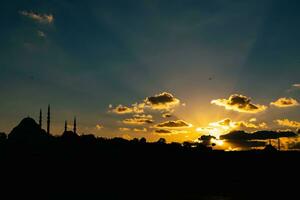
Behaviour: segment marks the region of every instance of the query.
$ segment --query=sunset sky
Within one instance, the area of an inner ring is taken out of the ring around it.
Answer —
[[[43,109],[44,123],[48,104],[51,104],[52,118],[52,133],[58,135],[63,132],[64,120],[71,122],[76,115],[79,133],[92,133],[98,136],[109,137],[138,138],[145,137],[151,142],[163,137],[169,142],[194,141],[202,135],[208,134],[218,137],[233,130],[244,130],[250,133],[259,130],[290,130],[296,132],[300,126],[300,26],[300,1],[264,0],[175,0],[171,1],[153,0],[69,1],[65,0],[39,1],[24,1],[2,0],[0,8],[0,92],[0,132],[8,133],[22,118],[30,116],[38,120],[39,108]],[[282,139],[289,144],[298,142],[298,138]],[[236,148],[227,144],[226,148]]]

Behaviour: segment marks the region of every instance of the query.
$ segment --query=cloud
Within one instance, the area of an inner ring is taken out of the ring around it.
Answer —
[[[201,142],[202,143],[205,145],[211,145],[211,141],[214,139],[216,139],[216,137],[211,135],[202,135],[199,139]]]
[[[297,100],[296,99],[283,97],[284,98],[280,98],[274,102],[272,102],[269,104],[280,108],[289,107],[299,106],[299,104]]]
[[[260,147],[260,148],[265,147],[265,146],[267,142],[266,141],[270,139],[276,139],[280,138],[281,143],[281,147],[289,148],[288,146],[289,142],[286,141],[289,141],[294,140],[298,138],[298,134],[295,133],[290,131],[257,131],[253,133],[248,133],[244,131],[233,131],[229,133],[221,136],[220,135],[220,139],[224,140],[225,143],[230,147],[237,147],[243,149],[248,149]]]
[[[154,122],[154,120],[153,120],[151,115],[146,115],[144,114],[142,115],[137,114],[133,116],[133,118],[124,119],[123,122],[124,124],[137,125],[150,124]]]
[[[46,38],[46,34],[42,31],[38,30],[37,33],[38,36],[42,38]]]
[[[155,133],[164,134],[169,134],[173,132],[170,130],[162,129],[158,129],[154,131]]]
[[[231,119],[227,118],[216,122],[212,122],[206,127],[200,127],[196,128],[196,131],[201,133],[203,135],[208,134],[214,136],[218,139],[221,135],[225,134],[231,131],[238,130],[244,130],[251,131],[256,130],[263,129],[267,128],[267,124],[263,122],[261,123],[259,123],[249,122],[255,120],[252,118],[248,121],[232,121]]]
[[[292,85],[290,89],[287,90],[287,92],[292,92],[300,89],[300,83],[296,83]]]
[[[120,127],[119,130],[123,132],[128,131],[130,131],[132,129],[124,127]]]
[[[132,108],[134,113],[143,113],[144,111],[145,104],[143,103],[134,103],[133,105],[132,103]]]
[[[291,85],[296,88],[299,88],[300,90],[300,84],[299,83]]]
[[[189,132],[185,130],[178,130],[162,129],[158,129],[153,131],[155,132],[153,133],[160,135],[168,135],[181,134],[185,134]]]
[[[229,147],[229,150],[233,148],[231,147],[235,147],[233,149],[239,150],[243,150],[257,148],[261,148],[265,147],[267,143],[266,141],[246,140],[227,140],[226,143]]]
[[[229,97],[229,99],[220,99],[212,100],[211,103],[216,105],[225,107],[226,110],[231,110],[239,112],[248,113],[256,113],[261,112],[267,109],[267,107],[263,105],[255,104],[251,103],[251,99],[247,97],[242,95],[234,94]]]
[[[164,118],[168,118],[172,117],[172,114],[170,113],[163,113],[162,116]]]
[[[229,133],[224,135],[220,135],[220,139],[231,140],[245,140],[243,141],[252,140],[265,140],[269,139],[286,138],[295,137],[299,136],[295,133],[290,131],[257,131],[253,133],[248,133],[244,131],[233,131]]]
[[[147,129],[145,128],[141,129],[135,128],[132,130],[135,132],[147,132]]]
[[[187,128],[192,127],[192,124],[190,124],[182,120],[178,120],[174,121],[168,121],[157,124],[153,127],[158,128],[166,128],[166,129]]]
[[[102,130],[100,129],[104,128],[104,126],[99,124],[97,124],[96,127],[97,130]]]
[[[114,107],[111,111],[114,113],[119,114],[128,114],[133,112],[133,109],[126,106],[124,106],[120,104],[121,105],[118,105],[115,109]]]
[[[147,97],[144,101],[146,105],[152,109],[157,110],[168,110],[180,104],[180,100],[176,98],[171,94],[166,92],[162,92],[164,93],[159,94],[149,97]]]
[[[154,117],[152,115],[148,114],[149,115],[143,114],[136,114],[132,116],[135,118],[140,118],[147,119],[151,119]]]
[[[300,128],[300,122],[296,121],[292,121],[288,119],[279,119],[274,121],[276,122],[276,123],[281,126],[296,128]]]
[[[124,114],[137,113],[143,113],[144,111],[144,104],[140,104],[136,103],[134,104],[130,107],[122,105],[121,104],[114,108],[113,107],[110,103],[109,107],[111,113],[112,112],[116,114],[122,114],[120,115]]]
[[[46,24],[50,24],[53,23],[54,19],[54,16],[51,14],[41,14],[33,12],[27,11],[20,11],[20,14],[31,19],[40,23]]]
[[[251,128],[255,129],[262,128],[266,128],[266,123],[259,123],[257,124],[253,123],[254,119],[250,119],[248,123],[247,121],[239,121],[235,122],[228,118],[227,118],[220,121],[210,123],[209,126],[214,127],[220,127],[226,129],[224,130],[234,129],[238,129]],[[250,121],[252,121],[251,123]]]
[[[154,110],[159,110],[166,111],[169,113],[171,113],[175,111],[171,108],[173,108],[178,105],[179,105],[180,101],[171,94],[166,92],[163,92],[163,93],[149,97],[146,98],[143,102],[139,103],[135,103],[130,106],[125,106],[121,104],[114,108],[110,103],[109,108],[109,112],[111,112],[117,114],[121,114],[140,113],[144,113],[144,110],[147,108]]]

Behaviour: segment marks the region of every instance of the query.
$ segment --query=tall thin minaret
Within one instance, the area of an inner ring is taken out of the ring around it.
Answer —
[[[77,127],[75,126],[77,126],[76,121],[76,117],[74,117],[74,123],[73,128],[73,132],[76,134]]]
[[[67,120],[65,120],[65,124],[64,131],[67,132]]]
[[[48,106],[47,119],[47,133],[50,134],[50,103]]]
[[[42,130],[42,110],[40,108],[39,121],[39,125]]]

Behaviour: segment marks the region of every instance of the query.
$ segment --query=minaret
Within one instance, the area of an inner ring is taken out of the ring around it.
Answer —
[[[67,132],[67,120],[65,120],[65,127],[64,130],[65,128],[64,132]]]
[[[39,121],[39,125],[42,130],[42,110],[40,108]]]
[[[73,131],[76,135],[76,129],[77,131],[76,127],[77,129],[76,124],[77,126],[76,121],[76,117],[74,117],[74,123],[73,127]]]
[[[50,134],[50,103],[48,106],[47,119],[47,133]]]

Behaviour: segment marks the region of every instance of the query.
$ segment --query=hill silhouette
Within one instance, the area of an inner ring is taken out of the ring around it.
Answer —
[[[273,151],[269,145],[265,151],[255,150],[251,151],[229,152],[213,150],[212,145],[197,144],[186,142],[184,144],[176,143],[167,144],[163,137],[156,142],[147,142],[145,138],[129,140],[121,138],[98,138],[91,134],[79,135],[71,131],[66,131],[60,136],[52,136],[48,134],[31,118],[24,118],[11,132],[8,136],[2,134],[0,145],[1,194],[12,197],[54,199],[184,199],[262,199],[279,198],[288,199],[297,194],[297,184],[292,183],[300,178],[296,170],[299,166],[300,153],[293,151]],[[203,141],[211,138],[203,136]],[[243,137],[249,138],[243,133]]]

